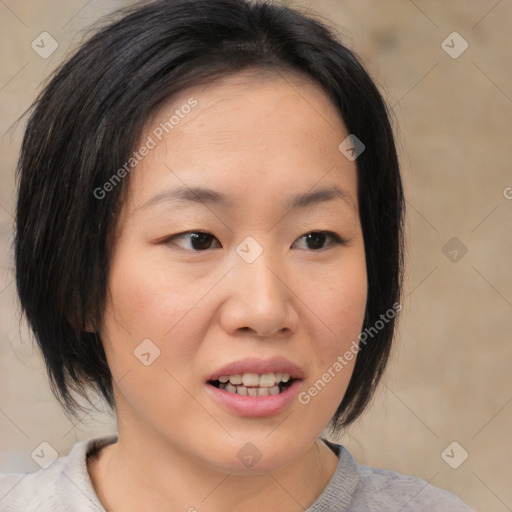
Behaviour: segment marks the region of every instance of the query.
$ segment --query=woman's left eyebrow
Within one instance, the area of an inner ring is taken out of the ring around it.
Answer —
[[[310,191],[302,194],[298,194],[292,197],[289,203],[289,208],[304,208],[313,205],[337,199],[339,199],[347,203],[351,208],[356,209],[355,203],[350,194],[347,192],[334,185],[330,187],[319,189],[315,191]]]

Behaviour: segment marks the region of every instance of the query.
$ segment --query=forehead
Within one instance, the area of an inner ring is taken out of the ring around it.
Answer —
[[[320,86],[298,73],[271,71],[250,70],[244,72],[219,78],[211,83],[197,85],[184,90],[165,101],[147,122],[141,140],[141,144],[151,139],[155,145],[132,173],[130,187],[134,208],[138,207],[152,195],[169,186],[205,186],[233,194],[256,193],[276,196],[287,190],[298,193],[311,188],[319,181],[342,178],[348,188],[355,187],[355,164],[344,158],[338,149],[339,144],[348,135],[337,110]]]

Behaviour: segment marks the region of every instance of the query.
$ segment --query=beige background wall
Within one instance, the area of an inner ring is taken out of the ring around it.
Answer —
[[[408,202],[408,264],[403,317],[392,362],[370,411],[341,439],[362,463],[414,474],[457,493],[478,511],[503,512],[512,510],[512,378],[512,270],[512,174],[510,153],[512,129],[512,46],[510,42],[512,3],[506,0],[413,1],[401,0],[313,0],[294,2],[298,6],[310,6],[339,28],[346,42],[357,51],[381,87],[396,116]],[[106,416],[91,415],[74,425],[63,415],[49,391],[45,371],[23,325],[19,327],[15,291],[12,280],[12,216],[15,203],[14,168],[24,124],[13,124],[35,97],[41,82],[80,38],[81,30],[114,8],[131,3],[126,1],[42,0],[4,0],[0,2],[0,45],[3,64],[0,68],[0,290],[0,472],[39,469],[29,454],[43,441],[47,441],[63,456],[76,441],[115,430],[114,422]],[[30,48],[33,40],[42,32],[49,32],[60,46],[45,60]],[[440,455],[454,440],[459,444],[443,453],[453,467],[460,463],[466,450],[470,457],[455,470]],[[463,40],[449,34],[455,31],[468,43],[467,51],[453,59],[463,48]]]

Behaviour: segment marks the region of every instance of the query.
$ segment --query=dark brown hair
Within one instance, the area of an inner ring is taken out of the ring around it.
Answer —
[[[91,37],[56,72],[34,104],[24,136],[18,168],[19,190],[16,218],[15,258],[17,287],[22,307],[44,356],[53,390],[67,411],[76,413],[78,406],[74,392],[85,396],[92,386],[114,407],[112,379],[99,334],[85,330],[88,325],[98,332],[103,320],[114,226],[130,176],[99,200],[95,192],[128,160],[140,136],[144,123],[160,102],[181,89],[249,68],[293,69],[315,81],[333,101],[347,129],[365,144],[365,151],[357,158],[358,194],[366,254],[368,297],[363,330],[371,327],[399,301],[403,260],[403,194],[395,145],[386,107],[373,81],[356,58],[322,22],[289,8],[260,1],[236,0],[160,0],[130,10]],[[386,365],[392,342],[395,320],[393,316],[368,343],[362,344],[351,380],[331,424],[341,428],[356,419],[368,403]]]

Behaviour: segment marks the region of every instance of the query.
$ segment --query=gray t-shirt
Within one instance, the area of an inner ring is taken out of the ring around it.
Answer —
[[[322,493],[306,512],[470,512],[471,508],[466,505],[453,494],[435,487],[420,479],[374,468],[358,465],[348,451],[343,446],[327,443],[340,459],[337,468],[330,481]],[[57,459],[47,468],[29,474],[15,473],[0,475],[0,512],[105,512],[93,488],[87,469],[86,457],[108,443],[116,442],[116,436],[107,436],[75,444],[69,455]]]

